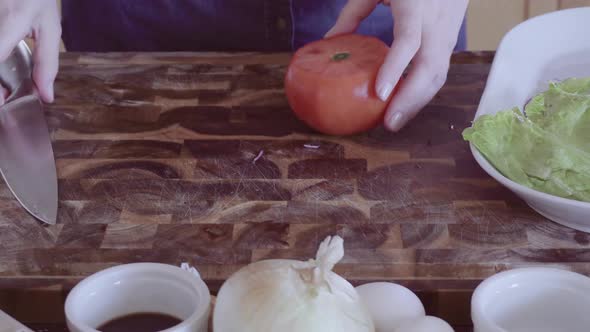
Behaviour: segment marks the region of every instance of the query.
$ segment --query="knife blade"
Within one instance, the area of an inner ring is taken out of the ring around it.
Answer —
[[[57,174],[50,136],[40,100],[34,95],[29,95],[11,101],[0,108],[0,172],[10,190],[25,209],[35,217],[44,222],[50,224],[56,224],[58,204]]]
[[[0,311],[0,332],[34,332],[22,324],[1,310]]]
[[[32,54],[25,41],[21,41],[6,60],[0,64],[0,82],[9,92],[6,102],[0,109],[0,174],[15,197],[28,212],[38,219],[49,224],[55,224],[57,217],[58,201],[57,174],[48,126],[44,117],[42,105],[36,94],[32,77],[33,67]]]

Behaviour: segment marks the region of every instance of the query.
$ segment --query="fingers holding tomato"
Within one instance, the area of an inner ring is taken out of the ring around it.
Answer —
[[[389,47],[377,38],[352,34],[346,34],[328,38],[308,44],[296,52],[288,68],[285,80],[285,90],[290,105],[296,115],[309,126],[323,133],[331,135],[348,135],[360,133],[369,130],[383,122],[385,112],[391,96],[383,100],[379,98],[375,90],[375,82],[381,66],[389,52]]]
[[[469,0],[457,0],[450,3],[438,0],[391,1],[387,0],[348,0],[334,26],[328,31],[328,36],[354,32],[362,20],[368,16],[378,3],[389,5],[394,19],[393,43],[388,55],[385,57],[376,79],[375,89],[382,100],[391,100],[385,117],[385,126],[392,131],[398,131],[417,115],[422,108],[431,100],[444,84],[448,71],[450,59],[460,31]],[[391,99],[392,91],[398,86],[403,73],[412,62],[408,77],[399,92]]]

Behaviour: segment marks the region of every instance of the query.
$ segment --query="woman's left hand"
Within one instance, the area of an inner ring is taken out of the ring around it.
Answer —
[[[468,0],[349,0],[341,12],[337,22],[326,35],[327,37],[335,35],[354,32],[362,21],[369,16],[376,6],[382,3],[390,6],[394,20],[394,40],[389,53],[379,72],[375,88],[378,96],[384,101],[388,99],[408,65],[412,61],[412,67],[407,78],[400,87],[399,91],[392,99],[385,118],[385,126],[392,131],[398,131],[417,115],[420,110],[431,100],[446,82],[450,61],[468,5]]]

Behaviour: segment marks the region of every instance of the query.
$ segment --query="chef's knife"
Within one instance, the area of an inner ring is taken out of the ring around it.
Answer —
[[[23,325],[7,314],[1,310],[0,311],[0,332],[33,332],[33,331]]]
[[[35,92],[31,77],[32,71],[31,53],[26,44],[22,41],[7,60],[0,65],[0,82],[11,91],[6,103],[0,107],[0,172],[6,183],[15,197],[27,211],[40,220],[46,223],[55,224],[57,216],[58,203],[57,174],[48,126],[44,116],[42,105]]]

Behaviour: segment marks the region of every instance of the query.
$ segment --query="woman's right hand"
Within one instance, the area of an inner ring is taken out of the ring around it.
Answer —
[[[54,101],[54,81],[58,71],[61,33],[61,26],[58,5],[55,0],[0,0],[0,62],[5,61],[19,42],[27,37],[35,39],[35,48],[33,56],[34,67],[33,74],[33,79],[42,100],[49,103]],[[0,105],[4,104],[6,90],[0,87]]]

